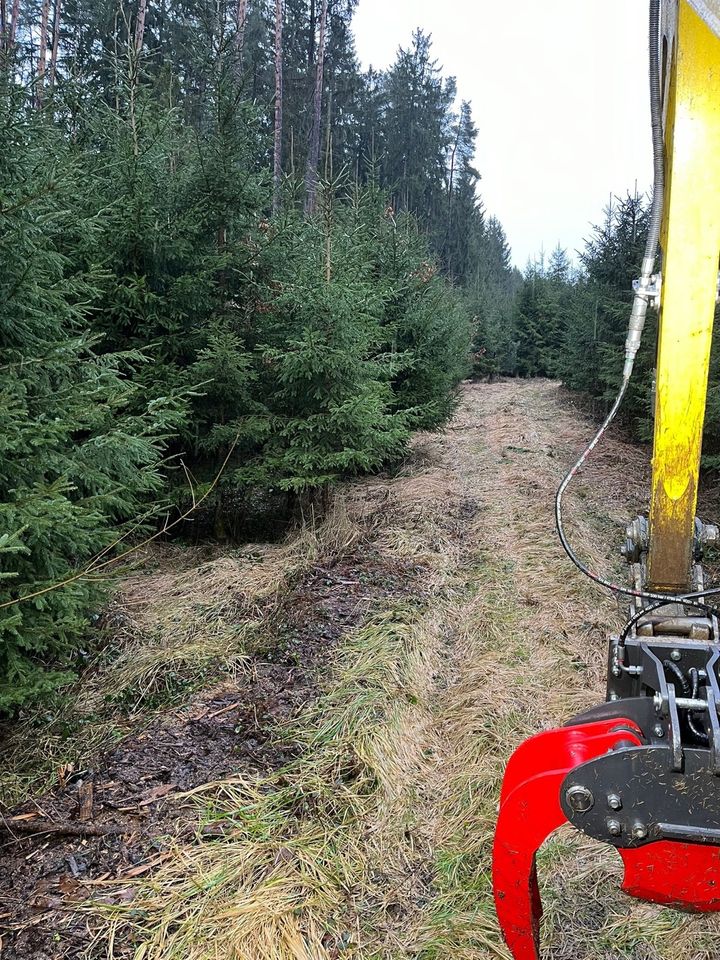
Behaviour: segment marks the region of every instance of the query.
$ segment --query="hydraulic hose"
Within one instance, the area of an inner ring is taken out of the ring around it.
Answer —
[[[627,383],[631,376],[635,358],[640,346],[648,305],[647,291],[655,268],[662,221],[665,184],[665,170],[660,56],[660,0],[651,0],[649,18],[649,75],[654,183],[647,238],[638,290],[634,298],[626,341],[623,383]]]
[[[564,550],[578,569],[597,584],[610,590],[614,593],[659,600],[667,599],[664,594],[650,594],[614,583],[593,572],[580,560],[568,540],[564,530],[562,508],[565,491],[613,422],[627,392],[635,360],[640,344],[648,307],[649,296],[647,292],[654,270],[658,249],[663,209],[665,173],[660,66],[660,0],[650,0],[649,27],[649,76],[654,178],[651,212],[639,286],[634,297],[625,348],[625,361],[620,389],[608,415],[598,431],[563,479],[557,491],[555,501],[555,515],[557,531]]]
[[[709,613],[715,613],[715,609],[701,602],[705,597],[720,594],[720,587],[679,595],[641,590],[617,584],[594,572],[577,556],[565,533],[563,521],[563,497],[568,487],[613,422],[626,395],[640,343],[650,298],[649,289],[657,257],[662,219],[665,187],[665,171],[660,54],[660,0],[650,0],[649,15],[649,78],[654,178],[648,233],[643,260],[640,280],[633,302],[625,348],[625,360],[621,384],[609,413],[600,428],[559,484],[555,500],[555,518],[558,535],[565,552],[577,568],[592,581],[614,593],[662,603],[686,602]]]
[[[692,711],[688,711],[687,718],[687,723],[691,732],[702,745],[709,746],[709,737],[705,730],[699,725],[695,715]],[[699,690],[699,674],[697,669],[693,667],[689,672],[691,687],[691,695],[692,699],[697,699]]]

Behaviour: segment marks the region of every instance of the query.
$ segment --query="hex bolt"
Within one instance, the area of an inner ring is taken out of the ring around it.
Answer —
[[[665,733],[664,727],[660,724],[656,724],[653,728],[653,733],[656,737],[660,738],[664,737]]]
[[[609,794],[607,798],[607,803],[609,808],[616,811],[622,809],[622,801],[620,796],[616,794]]]
[[[612,675],[615,677],[620,677],[622,673],[622,671],[620,667],[616,662],[612,667]]]
[[[616,701],[620,698],[618,694],[614,692],[610,694],[610,701]]]
[[[618,820],[614,819],[609,819],[607,822],[607,828],[610,835],[615,836],[620,836],[622,832],[622,828],[621,824]]]
[[[569,806],[574,810],[578,812],[587,812],[594,804],[594,798],[592,793],[587,787],[580,785],[576,785],[569,788],[566,792],[566,800]]]
[[[637,840],[641,840],[646,838],[648,833],[647,827],[640,821],[636,821],[632,827],[632,834],[633,838]]]
[[[677,662],[681,660],[682,655],[679,649],[673,649],[670,654],[670,658],[672,661]]]

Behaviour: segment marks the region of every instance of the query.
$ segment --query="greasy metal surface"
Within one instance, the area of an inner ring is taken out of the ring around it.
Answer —
[[[686,0],[679,0],[675,54],[671,68],[666,119],[666,139],[668,163],[663,242],[663,283],[658,351],[648,578],[651,589],[678,591],[689,587],[701,444],[720,245],[720,42]]]
[[[586,763],[569,774],[561,787],[561,805],[568,820],[587,835],[623,848],[642,846],[656,841],[673,839],[717,845],[720,841],[720,783],[709,766],[710,750],[697,748],[684,750],[683,771],[673,772],[670,745],[656,744],[612,753]],[[581,789],[589,791],[596,801],[588,810],[580,811],[567,802],[566,792]],[[610,818],[620,821],[621,833],[610,835],[607,824]],[[621,798],[622,807],[614,813],[608,803],[609,795]],[[647,832],[643,838],[633,835],[633,826],[641,823]]]
[[[640,729],[644,742],[651,743],[665,743],[664,739],[667,735],[667,721],[658,723],[659,719],[654,708],[652,698],[647,696],[641,696],[623,700],[599,704],[576,716],[567,722],[566,726],[580,726],[603,720],[613,720],[614,724],[618,724],[617,718],[620,713],[631,721],[634,729]],[[662,732],[658,735],[654,729],[660,725]]]
[[[627,638],[623,652],[625,667],[642,668],[640,675],[624,670],[618,675],[613,671],[616,639],[611,637],[608,654],[608,697],[627,698],[651,695],[657,691],[665,696],[666,683],[662,662],[667,659],[675,660],[680,668],[686,673],[691,668],[706,671],[717,647],[713,644],[695,641],[682,636],[668,636],[648,637],[642,636]]]
[[[535,865],[535,854],[544,840],[566,820],[559,801],[560,785],[567,774],[577,766],[605,753],[622,742],[640,743],[640,732],[633,722],[617,712],[613,718],[593,723],[543,732],[521,744],[510,759],[504,777],[493,851],[493,886],[498,920],[505,940],[515,960],[539,960],[539,924],[542,912]]]

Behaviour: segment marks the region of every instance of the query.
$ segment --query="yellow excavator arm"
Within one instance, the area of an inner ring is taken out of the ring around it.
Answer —
[[[657,364],[648,586],[653,590],[682,592],[691,588],[691,568],[701,447],[720,252],[720,39],[708,24],[720,25],[720,4],[682,1],[667,5],[663,40],[666,165],[664,216],[661,244],[663,255]]]
[[[520,745],[508,762],[502,786],[493,855],[493,884],[499,924],[514,960],[538,960],[541,907],[535,864],[535,852],[554,829],[567,822],[590,837],[615,846],[624,863],[623,890],[636,898],[692,911],[720,911],[720,628],[716,603],[720,587],[705,587],[701,561],[704,546],[720,542],[720,530],[696,519],[701,450],[720,256],[720,0],[650,0],[650,83],[655,185],[646,250],[630,316],[621,386],[607,418],[560,484],[555,501],[557,530],[562,544],[577,568],[598,584],[631,599],[629,622],[609,643],[607,699],[557,729],[544,731]],[[563,528],[563,495],[604,435],[626,395],[650,303],[660,307],[657,359],[650,518],[638,517],[629,526],[623,553],[631,569],[628,587],[593,571],[576,555]]]
[[[705,22],[716,35],[720,36],[720,0],[689,0],[689,5]],[[669,23],[676,14],[678,4],[678,0],[664,0],[665,4],[664,17],[664,23]]]

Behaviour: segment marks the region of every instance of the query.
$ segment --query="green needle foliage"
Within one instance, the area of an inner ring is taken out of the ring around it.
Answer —
[[[99,277],[75,272],[61,251],[68,234],[94,230],[92,222],[80,224],[71,193],[79,173],[54,130],[25,116],[23,100],[5,90],[0,98],[0,231],[4,240],[0,265],[0,348],[2,359],[0,407],[0,711],[16,707],[67,678],[89,615],[102,599],[102,578],[84,576],[60,590],[43,591],[72,577],[121,534],[123,522],[152,511],[163,482],[162,466],[164,442],[177,425],[181,405],[156,399],[146,402],[131,378],[133,367],[143,359],[137,354],[98,354],[98,338],[87,330],[87,309],[97,295]],[[12,602],[30,595],[28,602]]]
[[[622,198],[615,198],[605,211],[603,222],[594,228],[579,254],[579,268],[572,270],[566,252],[557,247],[547,262],[542,258],[528,265],[511,320],[517,349],[512,356],[505,355],[504,372],[526,376],[549,376],[561,379],[566,386],[591,398],[598,416],[606,414],[615,397],[621,380],[626,333],[633,297],[632,281],[639,276],[647,235],[649,205],[646,197],[629,194]],[[621,416],[635,437],[646,442],[652,438],[653,414],[653,381],[657,335],[657,313],[650,309],[628,394]],[[707,468],[720,466],[720,341],[716,335],[712,347],[702,461]]]
[[[430,38],[417,31],[386,73],[360,70],[351,29],[356,0],[330,3],[324,31],[313,0],[287,0],[283,5],[283,122],[275,110],[275,2],[259,0],[246,4],[247,22],[238,30],[239,5],[194,0],[161,6],[133,3],[55,3],[22,3],[14,42],[0,36],[0,364],[4,373],[0,396],[0,712],[12,710],[69,678],[81,663],[89,620],[102,609],[108,561],[139,538],[204,498],[194,529],[222,538],[239,531],[257,505],[270,504],[281,520],[324,505],[336,481],[399,461],[414,430],[440,425],[453,409],[457,384],[471,369],[472,349],[488,358],[488,371],[500,369],[517,282],[502,225],[483,211],[474,161],[476,130],[468,102],[455,109],[456,86],[433,59]],[[319,153],[318,190],[309,204],[308,158]],[[46,70],[38,69],[38,37],[47,32]],[[277,153],[281,175],[279,189],[272,176]]]

